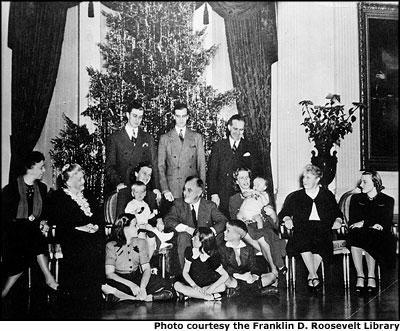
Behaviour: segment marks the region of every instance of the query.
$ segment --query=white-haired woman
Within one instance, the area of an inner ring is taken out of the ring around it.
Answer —
[[[309,164],[303,170],[302,178],[303,188],[288,195],[285,201],[282,209],[278,216],[284,223],[288,229],[293,229],[293,237],[288,240],[286,249],[289,256],[295,256],[300,254],[308,270],[308,288],[313,291],[319,287],[320,283],[318,278],[317,271],[322,259],[326,262],[330,261],[333,255],[332,229],[340,228],[342,222],[343,216],[336,201],[335,196],[327,189],[319,185],[320,180],[322,176],[322,171],[316,166]]]
[[[104,256],[105,240],[103,215],[95,199],[90,196],[85,190],[84,172],[79,164],[65,164],[58,179],[58,188],[50,197],[51,222],[56,225],[56,237],[61,245],[63,256],[60,268],[59,281],[63,291],[69,294],[67,298],[71,300],[72,307],[78,307],[77,302],[86,303],[94,308],[102,302],[101,286],[105,279]]]

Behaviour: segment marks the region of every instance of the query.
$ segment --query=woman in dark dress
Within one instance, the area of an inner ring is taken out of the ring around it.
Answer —
[[[368,270],[367,283],[368,291],[372,291],[376,289],[375,270],[376,261],[384,266],[394,266],[396,259],[396,240],[391,231],[393,217],[394,199],[391,197],[381,192],[384,188],[380,175],[375,171],[363,171],[361,178],[361,182],[359,186],[363,192],[352,196],[350,202],[349,219],[348,243],[351,248],[353,262],[357,272],[357,277],[356,290],[361,291],[365,285],[365,278],[363,266],[363,258],[362,254],[364,249]]]
[[[45,278],[46,283],[51,289],[56,290],[58,286],[48,267],[48,247],[45,235],[49,228],[46,221],[47,201],[47,189],[46,185],[40,182],[45,171],[44,161],[45,161],[43,154],[37,151],[33,151],[25,158],[24,166],[25,171],[23,175],[19,176],[16,181],[5,186],[2,192],[2,219],[4,228],[3,247],[3,270],[7,277],[5,284],[2,290],[2,298],[6,297],[12,287],[24,272],[32,263],[37,262]]]
[[[293,228],[293,237],[288,240],[286,249],[289,256],[295,256],[300,254],[308,270],[308,286],[310,290],[314,290],[318,288],[320,283],[317,275],[317,271],[322,259],[326,262],[329,262],[333,255],[332,229],[336,229],[340,228],[343,216],[340,210],[333,194],[327,189],[320,186],[319,183],[322,176],[321,170],[317,167],[310,164],[304,168],[302,181],[304,188],[289,194],[285,201],[282,209],[278,216],[289,230]]]
[[[219,254],[217,249],[217,245],[215,237],[211,229],[206,227],[200,227],[195,230],[192,239],[193,247],[186,248],[185,253],[185,262],[182,274],[185,281],[177,281],[174,285],[176,291],[188,297],[209,300],[220,300],[222,295],[218,294],[226,290],[225,283],[229,277],[227,271],[223,268]]]
[[[101,211],[98,207],[96,200],[91,198],[84,190],[85,179],[83,169],[77,164],[67,164],[62,168],[58,188],[50,197],[51,222],[56,226],[56,238],[61,246],[63,257],[60,267],[59,281],[63,291],[68,293],[72,303],[83,302],[98,304],[102,301],[101,286],[105,279],[104,260],[104,249],[105,245],[104,222]]]
[[[177,297],[171,283],[167,280],[158,275],[151,274],[150,264],[149,249],[146,239],[138,238],[138,230],[137,221],[135,215],[126,213],[122,213],[118,217],[113,227],[110,240],[106,246],[105,273],[106,271],[106,283],[103,287],[103,291],[106,296],[107,301],[133,300],[146,301],[153,301],[172,300]]]

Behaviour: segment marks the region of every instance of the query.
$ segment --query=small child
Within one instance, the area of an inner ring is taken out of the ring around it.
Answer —
[[[271,273],[261,273],[262,269],[256,260],[256,256],[254,248],[243,241],[247,233],[246,225],[241,220],[229,220],[226,224],[226,229],[224,232],[225,245],[221,245],[219,249],[223,266],[228,273],[229,277],[225,284],[226,284],[228,296],[234,296],[238,294],[240,281],[249,284],[257,283],[261,295],[266,294],[270,294],[271,286],[277,278]]]
[[[286,242],[278,236],[278,227],[279,227],[277,215],[274,209],[269,203],[268,193],[266,192],[267,186],[267,181],[264,177],[258,176],[253,180],[253,190],[248,192],[246,197],[241,206],[237,215],[237,219],[241,220],[247,225],[250,237],[257,240],[261,246],[261,250],[266,259],[269,263],[273,273],[277,276],[277,269],[281,270],[285,270],[283,258],[286,254]],[[264,241],[268,244],[266,246],[263,241]],[[262,217],[264,213],[266,217]]]
[[[131,187],[131,192],[133,199],[129,202],[125,208],[125,213],[135,214],[137,221],[139,229],[139,238],[146,239],[148,243],[149,247],[149,254],[151,258],[156,248],[156,242],[155,237],[150,234],[153,233],[158,237],[161,243],[159,248],[161,249],[172,245],[165,242],[172,238],[174,234],[173,232],[169,233],[164,233],[159,230],[155,227],[149,224],[149,220],[153,218],[157,215],[157,210],[150,211],[149,205],[144,201],[146,194],[146,186],[143,182],[139,181],[135,181]]]
[[[225,283],[229,277],[228,274],[221,264],[221,260],[217,248],[216,239],[211,229],[207,227],[198,227],[195,231],[192,238],[192,246],[185,249],[185,261],[182,275],[185,282],[176,281],[174,285],[175,290],[185,296],[195,298],[207,300],[221,300],[221,292],[225,291]]]

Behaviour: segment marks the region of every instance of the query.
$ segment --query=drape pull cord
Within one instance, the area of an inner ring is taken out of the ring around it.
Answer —
[[[207,3],[205,3],[205,7],[203,17],[203,25],[208,25],[209,23],[209,16],[208,12]]]
[[[94,8],[93,3],[91,0],[88,5],[88,16],[89,18],[93,18],[94,16]]]

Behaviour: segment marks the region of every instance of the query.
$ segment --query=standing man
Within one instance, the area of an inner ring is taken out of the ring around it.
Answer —
[[[211,199],[227,217],[229,220],[229,199],[235,192],[235,187],[233,175],[234,171],[240,167],[244,167],[248,168],[254,173],[258,165],[254,149],[249,141],[243,137],[245,124],[244,118],[237,113],[229,119],[228,124],[229,137],[218,141],[214,145],[211,152],[210,157],[208,173],[208,188]]]
[[[182,197],[182,192],[185,180],[189,176],[198,176],[205,182],[205,155],[202,135],[187,128],[188,112],[187,106],[181,102],[174,107],[175,128],[160,137],[158,152],[158,167],[160,178],[161,191],[167,201],[172,202],[174,199]]]
[[[154,139],[151,135],[139,128],[143,117],[143,107],[139,102],[135,101],[131,104],[130,111],[126,111],[127,122],[125,127],[113,133],[108,139],[106,149],[106,174],[107,178],[111,184],[111,189],[115,189],[118,191],[123,188],[131,185],[130,174],[137,164],[145,161],[151,163],[153,168],[153,182],[152,187],[154,192],[161,198],[161,193],[159,189],[159,179]]]
[[[185,249],[191,246],[193,233],[199,227],[207,227],[211,229],[217,238],[217,243],[223,243],[223,233],[227,219],[218,209],[214,203],[203,198],[204,184],[200,178],[195,176],[191,176],[186,179],[183,191],[183,199],[181,198],[174,200],[172,207],[164,219],[165,228],[173,230],[177,232],[176,238],[177,242],[177,250],[180,266],[180,271],[182,271],[184,266],[184,257]]]

